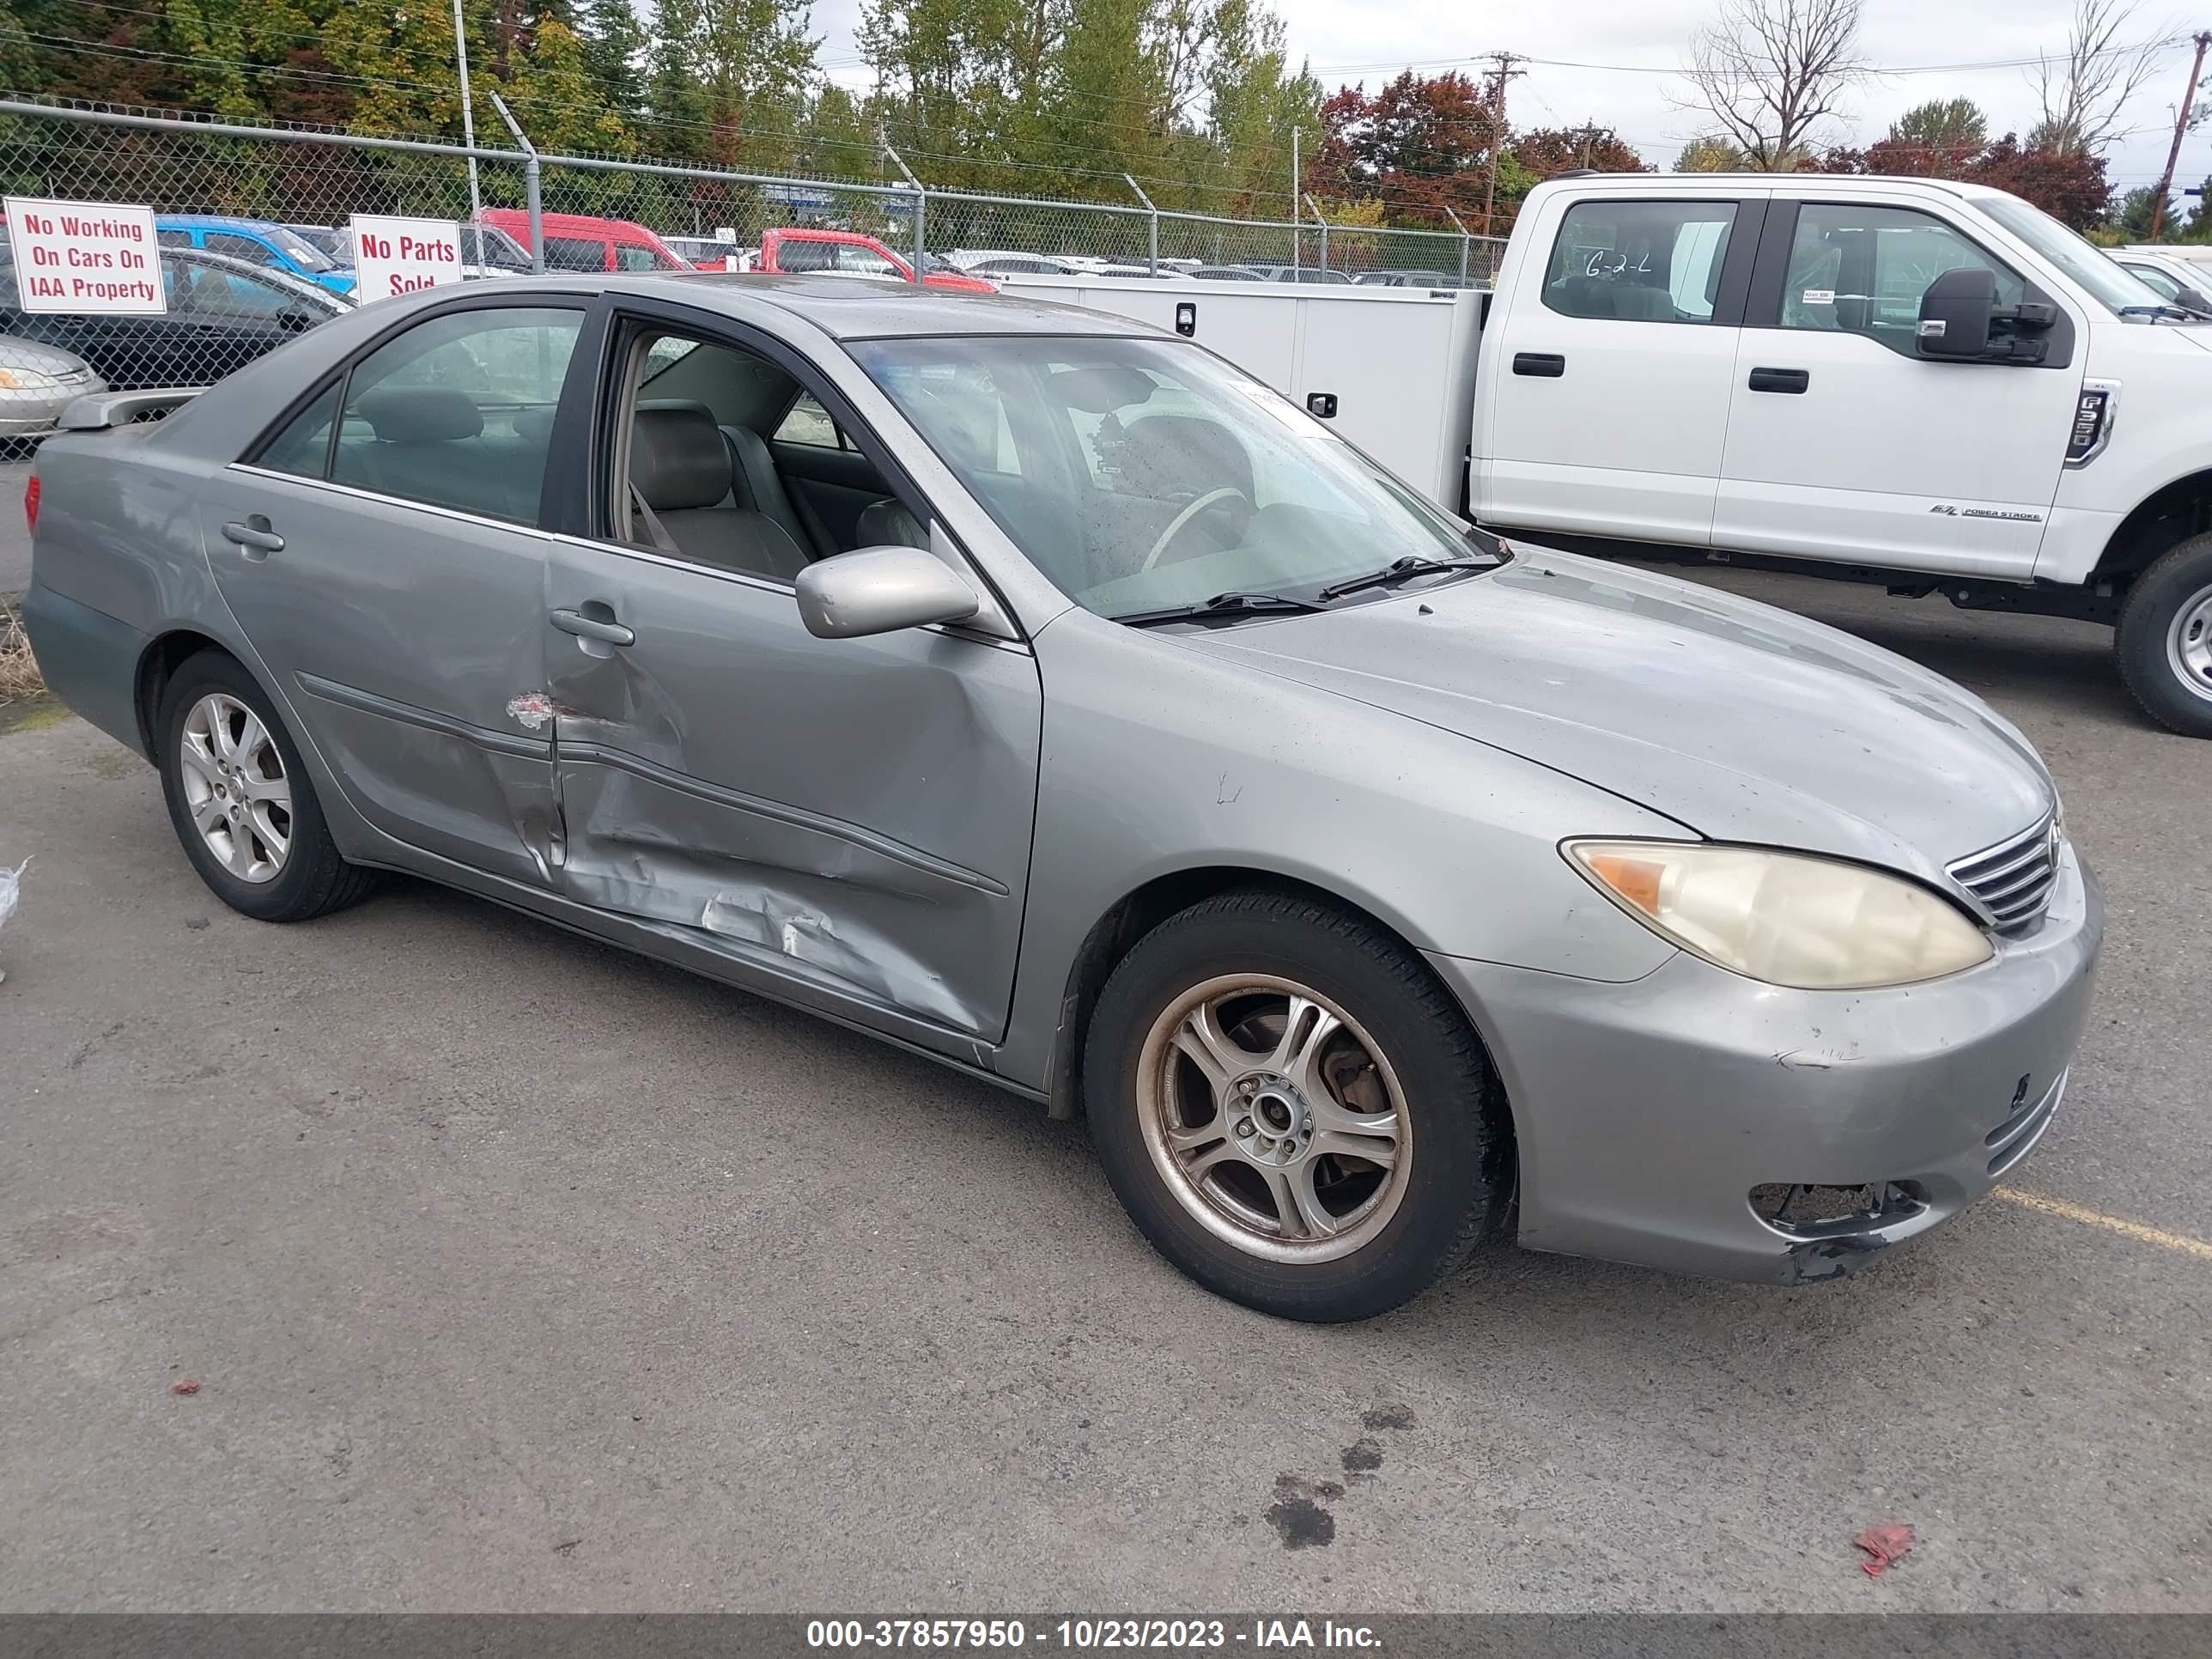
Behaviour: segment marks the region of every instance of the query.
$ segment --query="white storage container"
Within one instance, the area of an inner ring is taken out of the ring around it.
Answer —
[[[998,279],[1010,292],[1033,293],[1137,320],[1190,337],[1332,422],[1346,438],[1401,477],[1455,512],[1463,501],[1484,294],[1480,292],[1164,279],[1017,276]]]

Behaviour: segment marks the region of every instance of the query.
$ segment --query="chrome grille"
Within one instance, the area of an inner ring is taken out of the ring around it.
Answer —
[[[2054,820],[2047,817],[2025,833],[1947,866],[1952,878],[1971,894],[1999,932],[2009,933],[2023,930],[2042,918],[2058,875],[2060,837]]]

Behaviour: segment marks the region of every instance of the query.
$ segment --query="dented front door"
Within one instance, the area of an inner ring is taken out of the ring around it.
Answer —
[[[845,641],[818,640],[805,630],[788,586],[605,546],[563,542],[549,565],[547,688],[554,714],[562,884],[574,898],[657,925],[772,978],[778,988],[837,1012],[887,1013],[975,1040],[996,1041],[1006,1018],[1030,847],[1042,708],[1036,662],[1025,651],[925,629]]]

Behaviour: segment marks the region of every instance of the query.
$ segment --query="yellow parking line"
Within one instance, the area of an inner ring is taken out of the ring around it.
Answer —
[[[1992,1195],[2008,1202],[2111,1231],[2166,1249],[2212,1261],[2212,1243],[2124,1218],[2111,1216],[2049,1195],[2009,1187],[1997,1187]]]

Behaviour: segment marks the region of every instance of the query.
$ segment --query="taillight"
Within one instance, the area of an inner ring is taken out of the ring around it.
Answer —
[[[26,484],[23,502],[27,530],[34,534],[40,498],[40,481],[34,472],[28,478]]]

